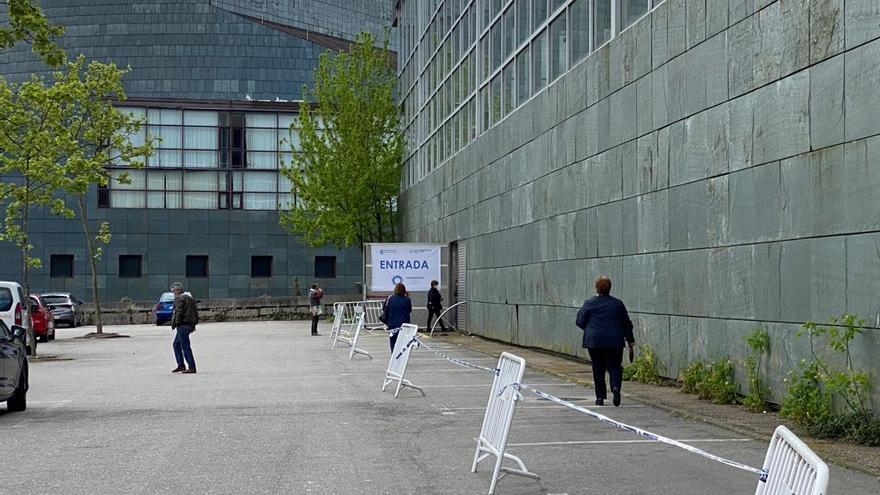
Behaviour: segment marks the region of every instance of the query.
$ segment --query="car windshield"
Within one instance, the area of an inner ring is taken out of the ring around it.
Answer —
[[[172,292],[165,292],[160,296],[159,301],[162,302],[169,302],[174,300],[174,296]]]
[[[46,304],[59,304],[68,303],[69,301],[67,296],[54,296],[48,295],[43,297]]]
[[[5,287],[0,287],[0,311],[8,311],[12,308],[13,298],[12,293],[10,289]]]

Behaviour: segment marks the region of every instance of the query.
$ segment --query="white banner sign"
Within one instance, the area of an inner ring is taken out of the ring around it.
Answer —
[[[371,257],[372,273],[370,290],[388,292],[393,291],[395,285],[400,282],[404,283],[408,291],[428,291],[432,280],[441,281],[441,246],[429,244],[371,244]]]

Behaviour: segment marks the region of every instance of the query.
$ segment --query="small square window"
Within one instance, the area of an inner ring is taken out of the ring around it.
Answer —
[[[186,258],[186,278],[208,278],[208,256],[200,255],[188,255]]]
[[[119,255],[118,273],[120,278],[141,278],[142,274],[142,255]]]
[[[315,256],[315,278],[336,278],[336,256]]]
[[[74,272],[73,268],[74,264],[74,256],[65,254],[61,255],[50,255],[50,278],[74,278]]]
[[[270,278],[272,275],[272,256],[251,256],[251,278]]]

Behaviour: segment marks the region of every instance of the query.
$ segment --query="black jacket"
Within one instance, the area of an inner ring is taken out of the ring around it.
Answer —
[[[634,343],[633,325],[628,315],[627,309],[622,301],[609,295],[597,295],[585,301],[577,316],[576,325],[584,330],[582,347],[602,347],[615,348],[624,347],[626,342]]]
[[[427,292],[427,307],[430,309],[434,309],[438,310],[442,309],[441,301],[443,299],[438,289],[433,287]]]
[[[410,319],[412,308],[411,300],[408,296],[392,295],[385,302],[387,318],[386,325],[388,329],[392,330],[400,327],[405,323],[410,323]]]

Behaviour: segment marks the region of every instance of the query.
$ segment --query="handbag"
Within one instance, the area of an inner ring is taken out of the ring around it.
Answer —
[[[388,320],[388,309],[387,298],[386,300],[383,304],[382,308],[382,312],[379,317],[379,321],[384,324],[387,324]]]

